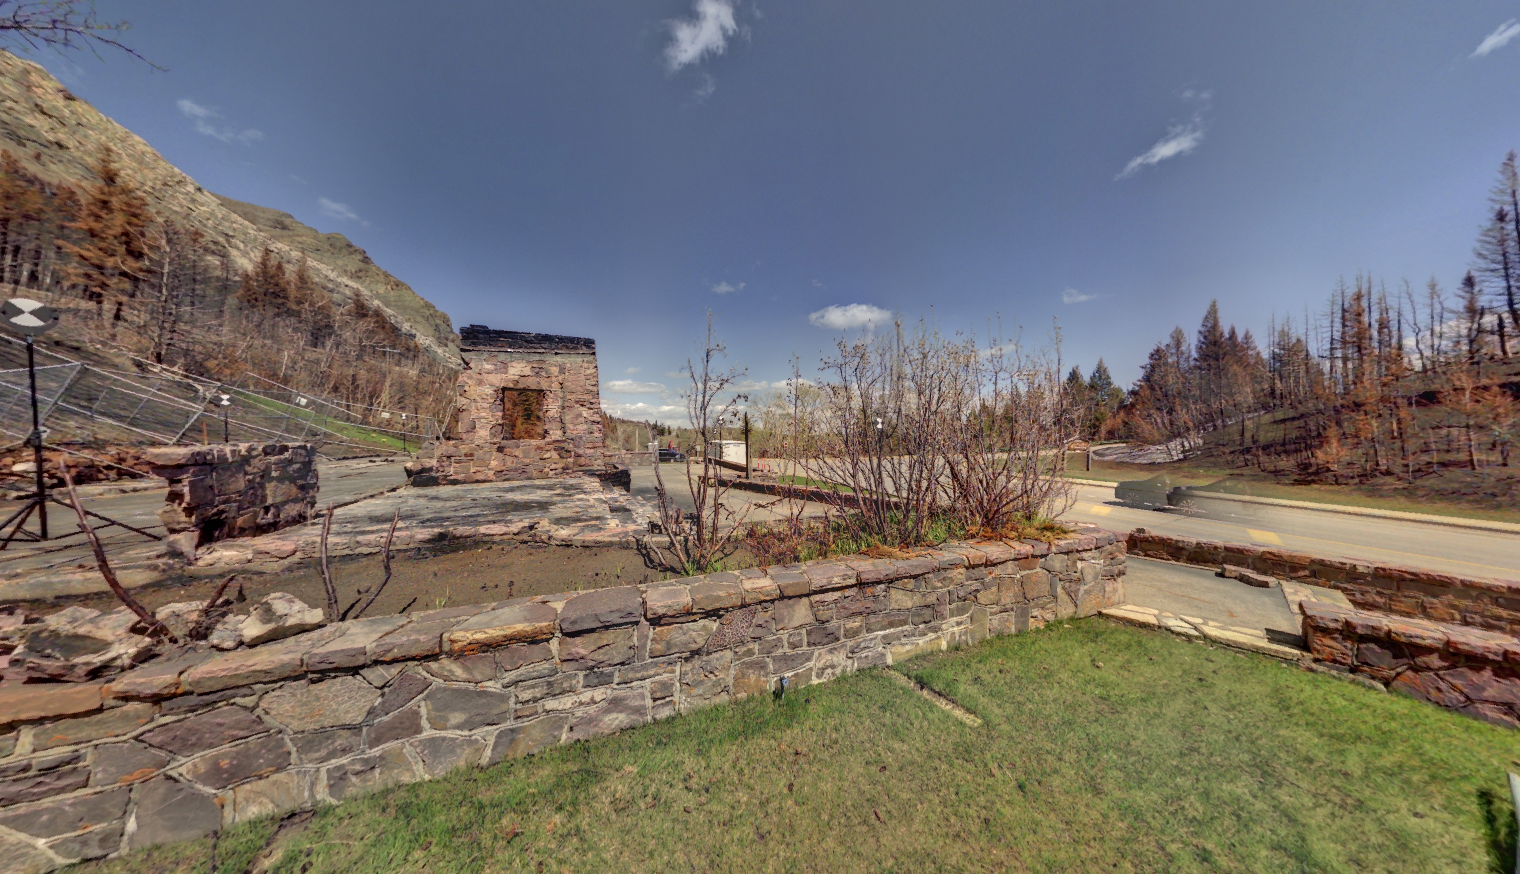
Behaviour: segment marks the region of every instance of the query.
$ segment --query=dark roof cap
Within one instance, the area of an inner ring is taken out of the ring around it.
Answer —
[[[462,350],[482,349],[533,352],[560,352],[595,353],[595,339],[538,333],[495,330],[482,325],[469,325],[460,329],[460,346]]]

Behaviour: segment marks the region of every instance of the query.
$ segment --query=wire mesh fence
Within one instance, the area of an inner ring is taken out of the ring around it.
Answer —
[[[437,419],[416,412],[358,405],[315,396],[248,373],[230,386],[161,368],[121,371],[73,360],[38,345],[36,375],[39,406],[47,442],[53,445],[152,445],[230,441],[308,442],[318,444],[326,454],[406,453],[440,433]],[[0,443],[20,443],[31,433],[30,390],[23,342],[0,334],[0,428]]]

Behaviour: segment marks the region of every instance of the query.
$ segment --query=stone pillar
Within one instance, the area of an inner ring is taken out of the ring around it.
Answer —
[[[166,503],[158,515],[169,533],[168,544],[171,553],[191,560],[197,546],[228,539],[258,535],[307,522],[315,511],[318,487],[314,448],[308,444],[231,443],[218,445],[157,447],[144,453],[155,475],[168,479],[169,487]]]

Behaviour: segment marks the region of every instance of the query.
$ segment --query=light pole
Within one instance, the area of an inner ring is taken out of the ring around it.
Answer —
[[[224,444],[229,443],[230,439],[229,409],[232,403],[232,398],[230,394],[223,392],[217,395],[217,403],[221,407],[224,429],[224,435],[223,440]]]

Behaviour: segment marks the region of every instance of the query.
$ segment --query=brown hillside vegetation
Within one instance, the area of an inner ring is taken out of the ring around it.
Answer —
[[[19,290],[69,311],[61,337],[86,346],[119,351],[218,380],[232,381],[249,372],[304,391],[352,403],[434,412],[443,408],[457,362],[457,342],[444,316],[339,234],[321,234],[283,213],[211,195],[132,134],[77,99],[38,66],[0,51],[0,283],[7,297]]]

